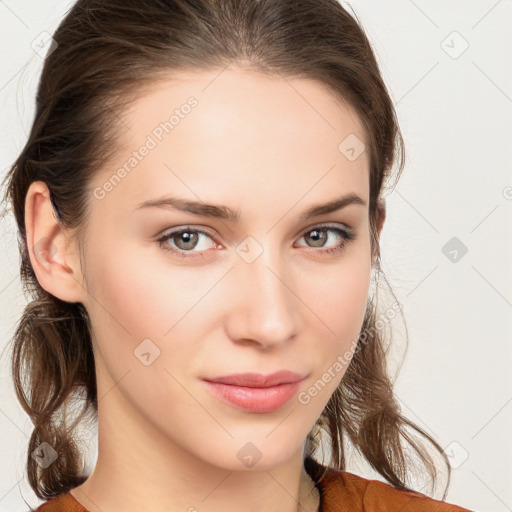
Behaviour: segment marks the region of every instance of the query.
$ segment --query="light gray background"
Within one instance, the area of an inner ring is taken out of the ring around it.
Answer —
[[[511,461],[512,388],[510,380],[512,319],[511,252],[512,188],[511,158],[512,90],[511,42],[512,0],[461,1],[361,0],[349,2],[370,37],[394,101],[405,140],[408,161],[400,182],[387,199],[388,216],[382,237],[383,268],[405,312],[410,343],[395,386],[404,413],[434,436],[445,449],[453,465],[452,480],[447,500],[474,510],[503,512],[512,510]],[[0,0],[0,109],[0,170],[2,178],[24,144],[33,118],[35,92],[43,60],[31,48],[42,32],[52,33],[72,2],[61,0]],[[33,506],[39,504],[24,478],[25,451],[32,425],[15,399],[8,367],[9,350],[0,358],[0,511],[27,511],[22,496]],[[6,346],[25,303],[19,280],[14,218],[7,218],[0,226],[3,245],[0,268],[0,351]],[[454,236],[467,247],[467,254],[445,255],[442,249]],[[367,476],[378,477],[354,463],[352,470]]]

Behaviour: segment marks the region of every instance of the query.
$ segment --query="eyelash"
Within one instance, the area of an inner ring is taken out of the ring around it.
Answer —
[[[346,245],[355,239],[355,235],[351,230],[343,229],[337,226],[329,225],[321,225],[309,229],[302,234],[301,238],[307,234],[317,230],[320,231],[325,230],[325,231],[337,234],[343,239],[341,243],[333,247],[326,249],[318,249],[310,248],[314,251],[319,253],[323,256],[327,256],[340,253],[345,249]],[[211,234],[201,229],[185,227],[165,234],[157,240],[161,248],[182,258],[193,258],[204,257],[206,251],[200,251],[196,253],[192,251],[187,251],[172,248],[167,244],[165,242],[177,235],[187,232],[200,233],[210,238],[211,238]],[[186,253],[189,252],[193,254],[193,255]]]

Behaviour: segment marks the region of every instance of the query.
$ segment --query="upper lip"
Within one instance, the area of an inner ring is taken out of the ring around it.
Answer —
[[[305,378],[305,376],[298,373],[286,370],[282,370],[271,374],[265,375],[257,373],[241,373],[203,379],[211,382],[250,387],[268,387],[286,383],[296,382]]]

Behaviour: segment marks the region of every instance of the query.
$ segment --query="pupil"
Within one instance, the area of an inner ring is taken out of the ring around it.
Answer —
[[[310,238],[312,238],[314,242],[318,244],[318,245],[315,246],[321,246],[323,241],[324,241],[325,235],[323,231],[317,230],[312,230],[314,231],[310,232]],[[317,243],[320,242],[319,244]]]
[[[185,249],[189,249],[194,247],[197,238],[197,234],[196,233],[188,232],[183,232],[179,235],[177,244],[180,248]],[[180,247],[183,243],[186,247]]]

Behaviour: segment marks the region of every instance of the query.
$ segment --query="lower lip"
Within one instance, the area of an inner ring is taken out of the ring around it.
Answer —
[[[300,381],[262,388],[248,387],[224,384],[208,381],[204,381],[210,392],[223,401],[240,409],[247,412],[258,413],[263,413],[272,412],[280,408],[290,401],[297,393],[300,385]]]

